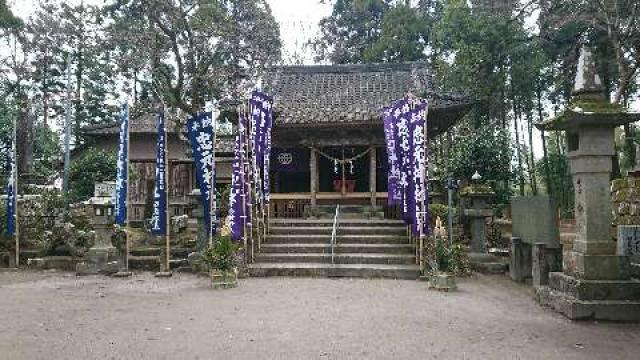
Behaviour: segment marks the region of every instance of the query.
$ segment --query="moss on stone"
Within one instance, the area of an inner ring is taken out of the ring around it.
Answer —
[[[477,194],[483,194],[490,195],[495,193],[489,185],[479,184],[472,184],[463,188],[460,193],[461,196],[467,196]]]
[[[610,103],[606,101],[602,101],[578,99],[574,99],[569,105],[569,109],[581,108],[583,112],[602,113],[608,114],[621,113],[626,113],[627,111],[625,107],[620,104],[614,103]]]

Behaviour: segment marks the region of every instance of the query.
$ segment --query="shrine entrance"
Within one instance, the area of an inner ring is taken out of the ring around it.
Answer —
[[[386,213],[393,212],[385,209],[387,193],[387,163],[385,147],[360,145],[350,146],[333,145],[329,146],[302,148],[275,148],[272,156],[271,171],[273,191],[272,196],[272,213],[275,217],[296,218],[307,217],[314,209],[344,205],[367,207],[371,209],[375,208]]]

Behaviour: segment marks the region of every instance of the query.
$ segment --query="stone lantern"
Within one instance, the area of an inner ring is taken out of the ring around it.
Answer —
[[[621,125],[639,120],[640,114],[629,113],[621,106],[608,102],[589,47],[582,47],[573,94],[569,107],[560,116],[537,125],[543,131],[566,131],[568,152],[575,194],[576,239],[571,250],[565,253],[562,272],[549,273],[549,285],[536,288],[536,298],[542,304],[550,306],[571,319],[640,320],[640,283],[630,279],[629,257],[616,255],[616,243],[611,234],[612,206],[610,195],[610,184],[614,152],[614,129]]]
[[[463,215],[469,219],[471,236],[470,251],[473,254],[485,254],[487,251],[486,241],[487,242],[486,220],[493,215],[493,210],[490,203],[494,200],[495,194],[489,186],[479,184],[481,177],[477,170],[472,177],[472,184],[467,186],[462,189],[460,195],[462,199],[463,207]]]
[[[113,245],[111,240],[114,233],[114,209],[113,198],[110,196],[95,196],[89,200],[84,204],[90,207],[90,221],[95,233],[94,245],[89,250],[84,261],[76,265],[76,271],[77,275],[86,275],[103,273],[110,274],[118,272],[120,265],[120,260],[117,249]],[[104,195],[100,194],[96,190],[96,195]]]

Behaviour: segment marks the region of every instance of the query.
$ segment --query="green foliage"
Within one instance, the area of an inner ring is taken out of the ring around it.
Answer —
[[[454,244],[451,246],[447,247],[441,239],[436,239],[436,253],[438,264],[438,270],[441,272],[448,272],[457,275],[464,275],[468,274],[470,270],[468,257],[467,256],[466,249],[460,244]]]
[[[111,181],[115,180],[116,172],[116,156],[115,152],[108,152],[92,148],[86,150],[79,158],[72,162],[69,174],[69,179],[70,193],[68,195],[72,201],[83,201],[88,199],[94,194],[94,183],[104,181]]]
[[[235,256],[240,246],[232,240],[230,236],[220,236],[215,239],[213,247],[209,249],[202,254],[202,261],[211,269],[223,271],[232,271],[236,265],[235,260]]]
[[[537,162],[538,173],[542,175],[544,179],[544,183],[550,185],[550,189],[547,189],[547,193],[555,200],[559,207],[563,217],[572,217],[574,205],[574,191],[569,166],[568,158],[563,154],[551,153],[545,158],[543,158]],[[545,159],[549,167],[549,177],[547,177],[547,173],[544,168],[545,164]]]
[[[56,217],[63,216],[64,203],[63,198],[60,192],[55,190],[40,190],[34,199],[20,201],[19,216],[19,221],[21,240],[21,245],[25,248],[37,249],[45,251],[49,248],[49,238],[47,232],[51,230],[54,226]]]
[[[426,47],[428,42],[428,34],[430,30],[430,21],[422,12],[405,5],[398,5],[385,13],[382,21],[380,35],[378,39],[372,43],[370,48],[365,49],[363,56],[365,62],[399,62],[416,61],[424,59]]]
[[[447,205],[441,204],[429,204],[429,214],[431,222],[431,223],[435,223],[436,218],[441,217],[439,218],[443,221],[448,218],[449,207]],[[455,208],[451,209],[454,210],[454,215],[455,213]]]
[[[47,179],[52,180],[59,174],[62,155],[62,151],[57,133],[50,129],[49,127],[42,123],[37,123],[34,128],[34,157],[33,172],[38,176]]]
[[[447,172],[455,177],[453,178],[469,180],[476,171],[480,173],[484,181],[506,181],[512,179],[513,175],[511,169],[512,151],[510,138],[506,131],[487,126],[470,131],[468,134],[457,139],[447,160],[446,166]]]
[[[365,58],[365,53],[379,38],[384,15],[387,10],[391,7],[392,1],[388,0],[335,0],[332,14],[328,17],[321,20],[320,24],[321,36],[311,44],[318,55],[318,60],[328,60],[333,63],[341,64],[354,63],[362,63]]]

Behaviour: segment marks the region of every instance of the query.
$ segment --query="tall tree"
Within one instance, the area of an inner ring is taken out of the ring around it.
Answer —
[[[145,83],[153,98],[166,104],[190,114],[201,110],[206,101],[214,97],[237,95],[244,81],[259,74],[266,66],[276,63],[280,57],[280,46],[279,29],[266,0],[213,0],[209,2],[198,2],[170,0],[117,0],[105,8],[114,21],[109,30],[112,40],[122,42],[116,46],[124,64],[118,68],[123,73],[134,74],[144,80],[135,79],[133,83]]]
[[[390,0],[334,0],[333,5],[333,10],[331,15],[321,20],[320,25],[321,35],[311,43],[318,56],[317,60],[339,64],[354,63],[361,63],[365,61],[365,54],[380,37],[384,15],[391,7],[394,1]],[[383,51],[383,48],[375,52]]]

